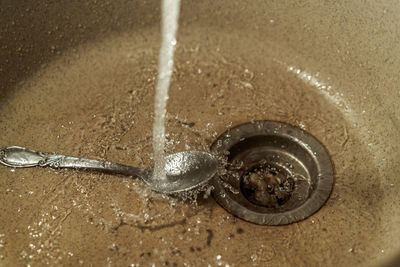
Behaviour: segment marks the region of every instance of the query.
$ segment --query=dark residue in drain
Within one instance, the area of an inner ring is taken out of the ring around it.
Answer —
[[[277,168],[266,165],[260,162],[259,166],[251,170],[245,175],[241,185],[243,193],[248,200],[257,205],[268,207],[278,208],[289,200],[291,196],[291,194],[295,187],[293,178],[282,170],[278,170]]]

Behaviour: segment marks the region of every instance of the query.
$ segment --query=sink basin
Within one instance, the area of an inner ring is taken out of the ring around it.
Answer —
[[[400,67],[399,24],[400,4],[390,1],[375,3],[296,1],[289,3],[265,1],[189,1],[182,2],[174,71],[168,105],[167,128],[167,153],[185,150],[208,150],[220,134],[238,125],[261,120],[279,121],[307,131],[326,148],[334,167],[334,183],[330,197],[319,211],[299,222],[278,226],[257,225],[236,217],[218,205],[209,193],[183,196],[186,201],[151,192],[140,180],[104,174],[66,170],[0,168],[0,265],[48,265],[183,266],[308,266],[313,265],[340,266],[378,266],[395,263],[400,256],[400,187],[398,181],[400,170],[400,79],[398,73]],[[0,146],[18,145],[38,150],[118,162],[143,167],[152,165],[152,118],[160,34],[160,3],[156,1],[91,1],[65,3],[32,1],[22,6],[8,0],[0,4]]]

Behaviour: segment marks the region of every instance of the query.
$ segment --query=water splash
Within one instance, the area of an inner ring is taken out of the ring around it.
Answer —
[[[163,0],[162,5],[162,41],[160,50],[159,61],[158,81],[157,83],[155,97],[155,115],[153,129],[153,141],[154,163],[154,170],[153,177],[156,179],[166,180],[166,176],[164,168],[165,162],[164,157],[165,135],[165,124],[166,108],[168,97],[168,90],[173,70],[173,59],[176,42],[176,33],[178,26],[178,21],[180,0]]]

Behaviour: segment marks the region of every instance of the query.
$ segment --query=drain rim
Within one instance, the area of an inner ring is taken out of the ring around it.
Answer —
[[[219,136],[211,146],[211,152],[217,155],[222,156],[236,144],[247,138],[258,136],[277,136],[285,138],[298,144],[312,157],[317,167],[317,183],[310,196],[307,200],[298,207],[288,211],[273,213],[264,213],[248,209],[243,205],[232,198],[228,191],[221,183],[221,179],[217,176],[211,181],[214,188],[212,192],[214,199],[224,208],[236,216],[252,223],[264,225],[283,225],[288,224],[302,220],[310,216],[319,210],[323,206],[330,196],[333,186],[333,180],[334,171],[332,162],[326,149],[315,137],[301,129],[282,122],[264,120],[266,121],[256,121],[239,125],[226,131]]]

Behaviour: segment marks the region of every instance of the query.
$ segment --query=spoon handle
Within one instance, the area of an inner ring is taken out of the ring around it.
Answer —
[[[0,148],[0,163],[6,166],[15,168],[34,167],[48,167],[56,169],[63,168],[83,169],[109,172],[131,176],[139,176],[141,179],[145,174],[145,170],[136,167],[130,166],[109,162],[66,156],[53,153],[39,152],[22,147],[16,146],[8,146],[10,147]]]

